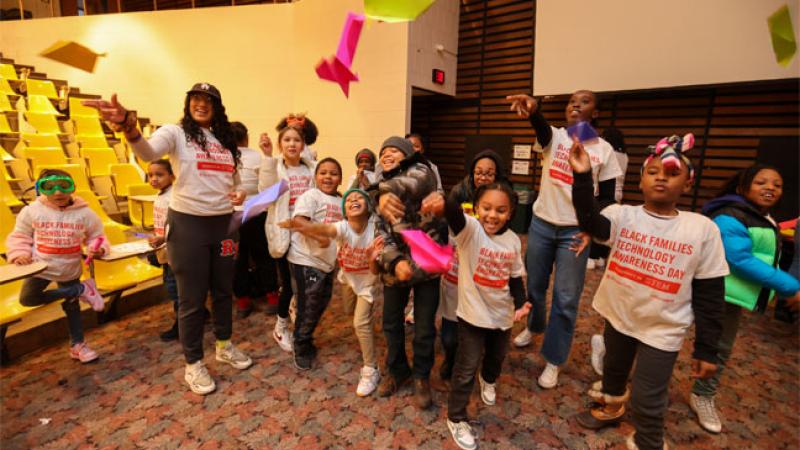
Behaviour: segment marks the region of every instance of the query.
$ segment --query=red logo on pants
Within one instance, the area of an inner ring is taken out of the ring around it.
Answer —
[[[221,242],[221,256],[225,257],[228,256],[235,256],[238,250],[238,245],[234,240],[230,239],[226,239]]]

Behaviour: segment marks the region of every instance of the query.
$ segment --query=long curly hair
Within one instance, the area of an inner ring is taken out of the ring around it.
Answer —
[[[234,132],[226,114],[225,108],[220,99],[212,96],[209,96],[213,108],[212,119],[210,130],[217,140],[232,153],[235,166],[237,169],[240,163],[241,153],[238,148]],[[185,134],[188,143],[193,141],[199,145],[202,149],[207,151],[206,146],[206,138],[199,124],[192,118],[190,110],[190,100],[191,94],[186,94],[183,116],[180,122]]]

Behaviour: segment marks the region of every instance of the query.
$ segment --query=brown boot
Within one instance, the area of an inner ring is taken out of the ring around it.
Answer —
[[[377,389],[378,397],[388,397],[394,394],[409,378],[408,376],[398,380],[393,376],[390,375],[383,377]]]
[[[415,391],[415,400],[418,408],[424,410],[429,408],[432,404],[432,399],[430,385],[428,379],[415,379],[414,383]]]

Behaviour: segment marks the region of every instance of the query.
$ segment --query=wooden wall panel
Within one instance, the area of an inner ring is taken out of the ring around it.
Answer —
[[[800,80],[784,80],[631,92],[601,92],[602,108],[597,124],[599,130],[614,125],[625,134],[630,161],[625,182],[625,201],[635,203],[642,201],[638,186],[640,168],[645,156],[647,147],[666,135],[693,132],[696,138],[696,146],[689,154],[700,177],[691,193],[681,199],[681,208],[697,210],[738,170],[754,163],[761,136],[800,136]],[[509,112],[505,95],[532,91],[535,14],[535,0],[463,0],[461,5],[457,91],[455,98],[435,95],[414,97],[412,104],[412,130],[428,137],[428,155],[438,166],[447,190],[464,176],[466,163],[464,153],[465,135],[510,135],[514,144],[531,144],[535,137],[528,123]],[[569,95],[562,95],[541,100],[541,108],[546,118],[555,126],[564,126],[564,111]],[[528,176],[513,176],[512,181],[537,189],[540,175],[538,164],[533,164]],[[786,149],[797,153],[800,149]]]

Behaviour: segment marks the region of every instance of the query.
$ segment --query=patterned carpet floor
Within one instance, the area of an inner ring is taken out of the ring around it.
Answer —
[[[78,449],[101,448],[215,449],[273,448],[290,449],[456,448],[445,425],[447,386],[436,376],[441,359],[437,343],[437,360],[432,377],[435,407],[422,413],[413,406],[412,387],[404,387],[397,396],[387,399],[355,396],[361,361],[350,318],[344,315],[339,298],[335,296],[316,333],[320,354],[315,369],[299,373],[270,336],[275,319],[259,310],[243,321],[235,319],[234,340],[256,361],[250,369],[242,372],[214,361],[212,332],[205,333],[206,361],[219,389],[205,398],[192,394],[183,382],[183,360],[179,344],[159,342],[157,335],[172,323],[172,309],[167,303],[152,307],[87,332],[87,340],[101,355],[99,362],[83,365],[69,358],[65,340],[23,357],[0,369],[0,448],[5,449]],[[667,437],[680,448],[782,449],[800,447],[800,374],[797,329],[767,317],[746,314],[718,400],[724,423],[724,434],[710,435],[698,426],[688,404],[691,341],[682,350],[670,387],[670,404],[666,419]],[[484,406],[474,392],[470,410],[482,449],[623,448],[625,437],[633,430],[629,422],[597,433],[582,430],[572,417],[588,403],[584,391],[597,378],[589,364],[589,337],[601,329],[601,320],[589,305],[601,272],[592,270],[587,277],[573,350],[556,389],[543,391],[535,382],[544,364],[537,351],[540,337],[527,349],[511,349],[498,384],[498,403],[492,407]],[[386,351],[381,334],[378,339],[381,354]]]

